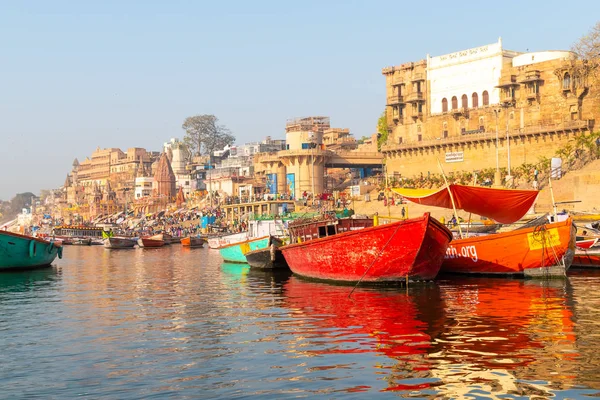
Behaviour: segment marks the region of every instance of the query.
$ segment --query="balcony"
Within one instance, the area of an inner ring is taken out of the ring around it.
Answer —
[[[460,107],[462,108],[457,108],[450,110],[450,113],[456,118],[460,117],[461,116],[467,116],[468,114],[468,109],[464,107]]]
[[[395,95],[388,96],[387,99],[387,105],[390,106],[394,105],[403,104],[405,103],[404,96],[397,94],[393,94]]]
[[[411,118],[415,120],[420,119],[422,119],[423,115],[423,112],[421,111],[413,111],[411,115]]]
[[[524,83],[540,81],[541,80],[540,76],[540,71],[538,70],[529,70],[531,71],[526,71],[523,78],[520,82],[520,83]]]
[[[502,92],[500,96],[500,103],[504,105],[511,105],[515,103],[515,98],[514,93],[508,93]]]
[[[392,80],[392,86],[398,86],[406,84],[402,77],[394,76]]]
[[[425,74],[423,73],[416,73],[412,75],[411,82],[415,82],[424,81],[425,79]]]
[[[413,92],[408,95],[406,100],[408,103],[417,102],[423,102],[425,101],[424,97],[423,92]]]
[[[520,85],[517,82],[516,77],[515,75],[511,75],[511,76],[501,79],[499,83],[496,87],[499,88],[507,88]]]
[[[538,93],[531,91],[526,93],[526,98],[527,100],[538,101],[539,99],[539,93]]]

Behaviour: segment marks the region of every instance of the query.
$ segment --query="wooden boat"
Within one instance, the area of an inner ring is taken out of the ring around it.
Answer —
[[[62,258],[62,254],[63,248],[61,243],[50,240],[45,240],[38,238],[5,231],[0,231],[0,270],[11,269],[21,269],[48,266],[54,261],[56,257]]]
[[[147,248],[154,248],[161,247],[165,245],[165,241],[155,235],[156,236],[142,237],[138,239],[138,244],[140,247]]]
[[[595,268],[600,268],[600,248],[596,248],[586,249],[576,248],[575,253],[572,264],[572,267]]]
[[[92,238],[71,238],[70,242],[64,243],[66,244],[75,245],[79,245],[88,246],[92,244]]]
[[[134,248],[137,243],[137,238],[123,237],[109,237],[104,240],[104,247],[111,249],[130,249]]]
[[[282,252],[280,248],[283,244],[282,240],[275,237],[271,237],[270,242],[266,248],[252,251],[245,254],[248,263],[252,268],[272,270],[273,269],[289,269]]]
[[[200,237],[195,237],[189,236],[187,237],[181,238],[181,242],[182,246],[186,247],[195,248],[202,248],[206,240]]]
[[[442,268],[444,272],[471,274],[515,275],[526,276],[565,276],[573,260],[575,248],[576,229],[570,217],[561,222],[549,223],[545,221],[538,225],[507,232],[490,234],[453,240],[448,248]],[[458,208],[504,223],[514,223],[523,217],[532,206],[539,192],[534,190],[519,190],[473,187],[453,184],[436,191],[413,196],[404,189],[393,189],[398,193],[403,195],[407,200],[427,205],[448,208],[452,208],[452,200]]]
[[[583,238],[581,239],[577,238],[576,243],[577,248],[580,249],[589,249],[597,244],[598,240],[598,238],[590,238],[592,239]]]
[[[298,224],[289,224],[291,244],[281,248],[288,265],[294,274],[313,279],[346,283],[362,282],[372,284],[389,283],[409,280],[432,280],[437,276],[452,234],[445,226],[426,213],[422,217],[405,220],[383,225],[364,227],[369,221],[357,221],[358,226],[348,229],[342,233],[338,233],[338,225],[352,224],[352,219],[333,220],[325,225],[320,221]]]
[[[470,274],[483,274],[533,276],[564,276],[572,263],[575,252],[575,231],[572,221],[569,217],[567,220],[524,229],[454,240],[449,246],[442,267],[443,272]]]
[[[248,240],[248,232],[240,232],[242,233],[237,233],[226,235],[213,236],[208,238],[208,247],[212,249],[218,249],[223,246],[230,244],[239,243]]]
[[[245,254],[253,250],[262,249],[267,247],[269,243],[269,236],[265,236],[267,237],[256,238],[237,243],[230,244],[220,247],[219,251],[222,257],[225,262],[242,263],[247,263],[247,258],[246,260]]]

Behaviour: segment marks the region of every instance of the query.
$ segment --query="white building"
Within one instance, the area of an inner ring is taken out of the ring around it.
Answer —
[[[152,189],[154,178],[152,177],[135,177],[135,189],[134,194],[136,200],[143,197],[152,196]]]
[[[498,88],[503,66],[506,62],[510,67],[511,59],[522,53],[502,49],[502,42],[501,37],[497,43],[490,44],[453,53],[434,57],[427,56],[427,77],[429,81],[430,95],[430,110],[431,114],[446,112],[453,109],[474,108],[500,103],[500,89]]]

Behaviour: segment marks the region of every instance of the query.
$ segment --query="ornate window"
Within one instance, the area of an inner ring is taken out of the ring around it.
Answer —
[[[442,112],[448,112],[448,100],[445,98],[443,98],[442,101]]]
[[[466,94],[463,94],[461,98],[461,107],[464,108],[468,108],[468,98]]]
[[[489,104],[489,95],[487,91],[483,91],[482,96],[482,100],[483,106],[488,106]]]
[[[477,108],[479,106],[478,103],[478,95],[475,91],[472,95],[472,106],[473,108]]]
[[[453,96],[451,100],[452,104],[452,109],[454,110],[458,108],[457,96]]]
[[[562,88],[564,90],[570,90],[571,86],[571,77],[569,73],[567,73],[569,72],[565,73],[563,77]]]

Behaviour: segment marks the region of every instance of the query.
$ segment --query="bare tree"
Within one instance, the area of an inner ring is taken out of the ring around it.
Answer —
[[[574,43],[571,50],[576,54],[576,58],[581,61],[581,67],[586,75],[590,73],[596,75],[600,69],[600,22],[597,22],[588,33],[583,36]]]
[[[235,138],[225,126],[218,124],[218,118],[213,115],[198,115],[186,118],[182,126],[185,131],[184,141],[190,150],[194,155],[202,155],[209,154],[218,149],[231,144],[235,141]]]

